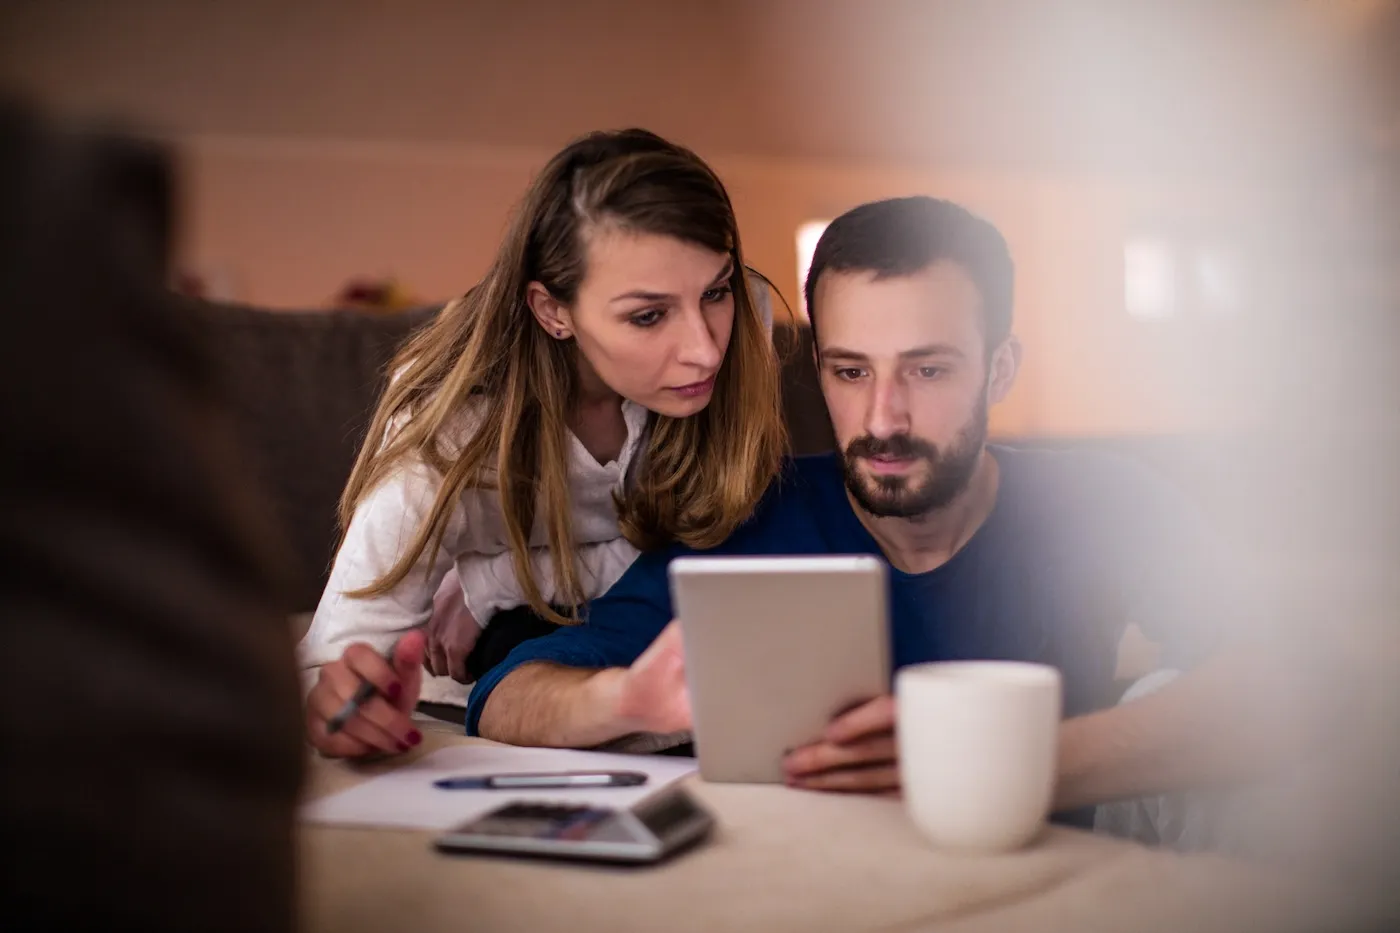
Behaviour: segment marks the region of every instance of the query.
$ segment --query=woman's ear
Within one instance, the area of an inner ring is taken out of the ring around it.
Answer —
[[[537,281],[532,281],[527,286],[526,300],[535,319],[548,334],[556,339],[562,340],[569,339],[573,334],[571,316],[567,307],[551,295],[547,288]]]
[[[990,405],[994,405],[1002,401],[1010,391],[1018,374],[1022,357],[1022,346],[1014,335],[1007,338],[994,352],[990,361],[990,368],[988,388],[988,400]]]

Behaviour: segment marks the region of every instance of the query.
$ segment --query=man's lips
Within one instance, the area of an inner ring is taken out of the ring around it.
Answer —
[[[872,471],[878,474],[897,474],[904,473],[918,461],[916,457],[900,457],[884,454],[860,458],[868,464]]]

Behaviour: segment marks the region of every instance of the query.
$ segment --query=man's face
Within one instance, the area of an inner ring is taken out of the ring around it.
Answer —
[[[968,274],[957,264],[940,261],[913,275],[877,280],[872,272],[825,272],[813,298],[817,309],[818,365],[822,388],[841,452],[847,486],[857,503],[869,513],[884,517],[915,517],[946,505],[965,489],[979,461],[987,433],[988,404],[1004,395],[1015,373],[1015,350],[1010,341],[999,348],[989,369],[981,323],[980,294]]]

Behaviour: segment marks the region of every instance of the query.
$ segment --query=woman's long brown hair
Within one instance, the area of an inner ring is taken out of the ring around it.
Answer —
[[[584,276],[588,231],[608,223],[630,231],[671,236],[733,257],[734,327],[709,406],[693,417],[674,419],[652,414],[648,441],[626,489],[617,499],[620,529],[628,541],[646,551],[676,540],[700,549],[718,545],[749,517],[780,467],[786,447],[776,354],[750,292],[733,207],[719,178],[697,155],[644,130],[588,134],[555,156],[531,185],[485,278],[405,345],[392,365],[396,375],[382,397],[340,503],[340,526],[347,528],[361,499],[407,461],[420,460],[443,478],[436,499],[412,541],[381,579],[350,596],[365,597],[386,593],[407,578],[428,548],[439,549],[454,505],[467,488],[496,491],[516,572],[531,608],[555,622],[571,622],[546,604],[529,558],[529,540],[539,510],[555,568],[556,601],[575,608],[586,598],[574,550],[569,485],[568,417],[576,401],[577,347],[546,335],[526,303],[526,287],[537,280],[560,302],[572,305]]]

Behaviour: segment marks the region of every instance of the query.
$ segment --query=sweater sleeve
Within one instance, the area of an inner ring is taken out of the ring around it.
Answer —
[[[405,463],[367,495],[356,510],[335,559],[327,585],[310,626],[298,649],[299,663],[305,672],[339,657],[348,645],[359,640],[385,652],[399,633],[424,623],[431,617],[434,597],[454,561],[449,548],[426,548],[408,575],[387,593],[358,599],[347,594],[375,583],[394,565],[429,513],[440,486],[438,475],[423,463]],[[463,508],[458,503],[450,514],[443,544],[459,539],[464,525]]]
[[[607,593],[590,604],[583,624],[563,628],[549,635],[524,642],[516,647],[502,662],[478,680],[468,702],[466,727],[469,734],[476,735],[482,710],[495,687],[516,668],[529,663],[546,662],[565,666],[596,669],[631,666],[673,618],[667,573],[668,562],[683,549],[676,546],[640,556]]]

